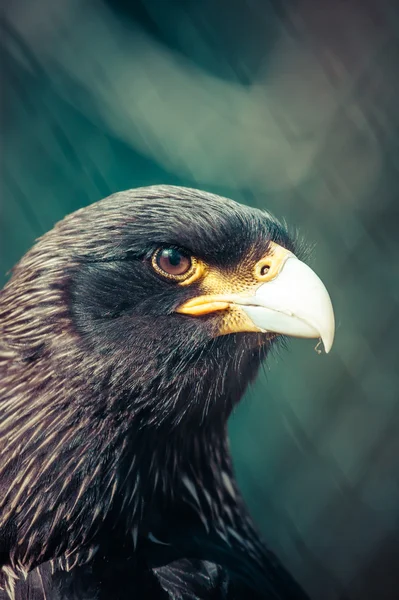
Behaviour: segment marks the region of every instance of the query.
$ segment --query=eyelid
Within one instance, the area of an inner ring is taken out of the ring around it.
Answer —
[[[194,257],[191,258],[195,260],[195,268],[190,277],[179,282],[179,285],[183,286],[190,285],[196,281],[204,276],[207,271],[207,267],[203,261]]]

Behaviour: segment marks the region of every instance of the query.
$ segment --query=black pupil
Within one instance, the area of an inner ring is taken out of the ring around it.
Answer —
[[[162,251],[162,257],[167,259],[171,265],[175,267],[179,265],[183,257],[182,256],[181,252],[176,249],[170,248],[172,249],[166,249]]]

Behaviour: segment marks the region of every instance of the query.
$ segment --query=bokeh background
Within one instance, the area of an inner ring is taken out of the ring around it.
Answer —
[[[313,341],[291,341],[289,351],[272,358],[229,424],[238,479],[253,515],[268,542],[316,600],[393,600],[399,598],[399,149],[399,5],[393,0],[185,0],[102,1],[98,0],[10,0],[5,4],[1,40],[2,72],[2,158],[0,280],[37,238],[67,213],[119,190],[157,183],[171,183],[203,188],[254,206],[266,208],[299,229],[314,247],[312,265],[330,289],[337,317],[336,341],[330,356],[316,354]]]

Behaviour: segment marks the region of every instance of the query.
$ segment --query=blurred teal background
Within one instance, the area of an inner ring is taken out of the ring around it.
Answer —
[[[7,272],[41,234],[68,213],[119,190],[159,182],[203,188],[270,211],[300,230],[314,248],[312,265],[331,293],[337,320],[336,341],[330,356],[316,354],[313,341],[292,340],[289,351],[270,359],[258,381],[231,420],[230,429],[237,474],[251,511],[267,541],[316,599],[389,600],[399,598],[399,367],[398,348],[399,270],[399,12],[393,0],[324,1],[238,0],[102,2],[97,0],[15,0],[6,7],[2,43],[2,175],[0,249],[0,280],[4,284]]]

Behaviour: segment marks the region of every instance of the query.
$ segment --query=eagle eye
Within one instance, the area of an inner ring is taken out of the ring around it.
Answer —
[[[192,274],[196,265],[195,259],[187,254],[184,250],[174,247],[164,247],[159,249],[153,254],[152,261],[152,266],[157,273],[164,277],[178,281],[184,280]]]

